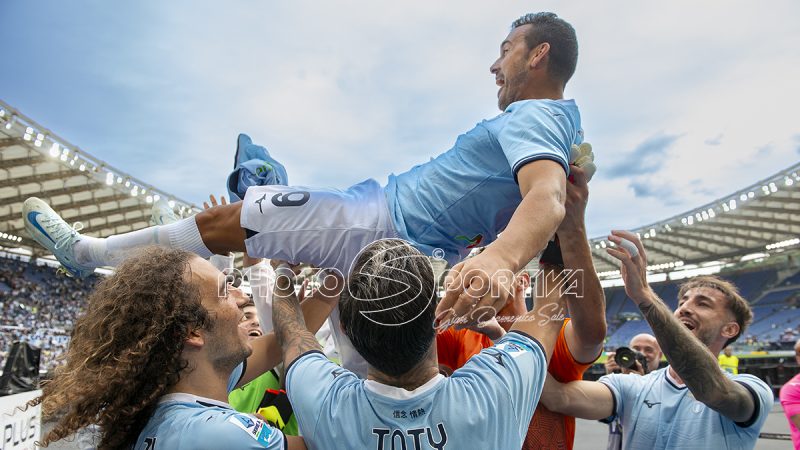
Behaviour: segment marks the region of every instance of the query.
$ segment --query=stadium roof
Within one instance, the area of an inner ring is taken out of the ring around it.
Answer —
[[[633,230],[642,238],[647,254],[649,270],[653,272],[670,272],[712,261],[727,262],[740,261],[747,256],[778,251],[800,244],[800,162],[786,169],[749,186],[702,206],[667,219]],[[590,240],[596,267],[602,278],[618,276],[618,262],[606,253],[605,248],[612,244],[602,236]]]
[[[180,199],[104,162],[27,117],[11,106],[0,100],[0,247],[11,251],[15,248],[27,248],[38,253],[44,250],[25,233],[21,215],[22,202],[30,196],[39,197],[46,201],[69,222],[80,221],[84,227],[82,232],[99,237],[136,230],[148,226],[153,201],[162,198],[174,204],[176,211],[183,213],[198,209],[195,205]]]
[[[0,248],[7,250],[17,248],[29,249],[39,254],[44,250],[32,241],[24,230],[21,215],[22,202],[29,196],[38,196],[51,204],[68,222],[79,221],[85,226],[82,232],[99,237],[136,230],[148,226],[152,202],[158,197],[174,202],[175,209],[185,215],[199,208],[105,163],[35,122],[0,100]],[[648,254],[648,261],[653,272],[668,272],[712,261],[730,262],[755,253],[762,253],[800,244],[800,162],[757,183],[690,211],[634,230],[643,238]],[[605,278],[618,277],[617,262],[603,250],[611,244],[604,237],[590,239],[597,271]]]

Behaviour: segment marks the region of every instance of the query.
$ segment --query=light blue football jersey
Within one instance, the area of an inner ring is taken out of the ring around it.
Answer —
[[[251,415],[237,412],[226,403],[215,400],[184,393],[164,395],[159,401],[153,414],[141,433],[134,448],[136,450],[182,450],[259,449],[282,450],[286,448],[285,437],[279,430]],[[234,371],[228,381],[228,392],[232,391],[243,374],[243,365],[239,365]]]
[[[513,103],[501,114],[491,119],[482,121],[471,130],[459,137],[451,149],[426,163],[418,165],[404,173],[390,176],[385,190],[390,214],[399,236],[414,243],[424,252],[431,254],[436,247],[444,250],[446,259],[453,264],[468,254],[471,248],[486,245],[495,240],[498,233],[505,228],[522,199],[516,179],[518,170],[529,161],[548,159],[560,163],[568,175],[570,147],[583,141],[580,116],[577,106],[573,100],[526,100]]]
[[[746,374],[735,375],[725,372],[726,376],[745,387],[753,395],[756,407],[753,417],[748,423],[738,424],[698,401],[694,397],[685,385],[679,385],[669,376],[667,367],[643,376],[632,374],[613,374],[602,377],[598,381],[609,387],[614,397],[616,408],[615,413],[621,420],[623,434],[622,443],[624,449],[753,449],[762,427],[773,405],[774,397],[770,388],[761,380],[754,376]]]
[[[521,447],[545,380],[547,363],[540,343],[526,335],[512,331],[490,348],[484,349],[448,378],[439,375],[413,391],[364,380],[331,362],[320,352],[310,352],[297,359],[289,368],[287,374],[287,391],[308,449],[424,450],[433,449],[517,449]]]

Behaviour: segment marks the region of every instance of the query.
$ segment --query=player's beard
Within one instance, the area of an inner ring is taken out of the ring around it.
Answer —
[[[500,94],[498,98],[498,106],[503,112],[511,104],[521,99],[521,89],[527,82],[527,71],[525,67],[521,67],[510,74],[506,74],[503,85],[500,90]]]

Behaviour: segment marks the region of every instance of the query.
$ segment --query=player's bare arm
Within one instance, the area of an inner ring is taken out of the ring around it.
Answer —
[[[597,358],[602,349],[606,334],[605,307],[605,297],[600,281],[594,268],[591,251],[587,237],[585,222],[585,212],[589,195],[587,174],[585,170],[576,166],[571,166],[571,182],[567,183],[565,204],[566,214],[557,231],[565,269],[577,272],[571,279],[577,283],[573,288],[567,291],[565,296],[571,319],[565,330],[565,337],[571,354],[577,361],[587,363]]]
[[[597,382],[579,380],[567,383],[560,383],[548,373],[540,402],[550,410],[566,415],[589,420],[598,420],[607,418],[614,414],[614,403],[613,396],[609,388],[604,384]]]
[[[246,384],[261,375],[271,370],[283,360],[283,351],[276,335],[277,331],[265,335],[251,341],[253,352],[247,362],[246,370],[237,386]],[[324,288],[314,290],[309,296],[302,300],[298,299],[304,322],[304,327],[308,325],[307,329],[312,335],[320,329],[338,301],[338,294]]]
[[[635,302],[650,326],[671,366],[687,386],[696,399],[736,422],[744,422],[752,417],[755,406],[752,395],[746,388],[725,376],[719,367],[717,359],[709,350],[687,327],[683,325],[664,302],[652,290],[646,280],[646,254],[642,244],[635,234],[625,231],[614,231],[609,239],[619,247],[607,249],[608,253],[622,262],[622,272],[626,293]],[[633,242],[639,252],[635,256],[619,245],[623,239]]]
[[[504,305],[512,293],[515,274],[544,249],[564,217],[564,204],[566,179],[563,168],[558,163],[548,160],[538,160],[525,165],[518,171],[518,180],[523,199],[502,234],[480,254],[454,266],[448,275],[447,292],[437,308],[437,317],[444,319],[463,318],[470,322],[478,320],[468,314],[474,307],[480,310],[491,308],[496,312]]]
[[[556,289],[551,292],[545,292],[546,296],[537,297],[532,309],[516,321],[512,327],[511,331],[517,330],[529,335],[539,341],[544,348],[548,364],[551,357],[566,314],[564,299]],[[553,271],[550,275],[556,278],[563,275],[558,271]]]
[[[284,367],[287,367],[301,355],[311,350],[322,350],[314,335],[307,329],[299,301],[294,291],[294,273],[284,267],[279,267],[276,273],[276,280],[273,299],[273,323],[276,339],[282,350]]]

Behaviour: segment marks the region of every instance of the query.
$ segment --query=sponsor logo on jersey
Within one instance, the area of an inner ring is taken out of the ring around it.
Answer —
[[[270,445],[270,438],[275,430],[264,421],[242,414],[236,414],[227,420],[245,431],[251,437],[266,447]]]
[[[507,341],[496,345],[496,348],[504,350],[507,354],[513,358],[516,358],[524,354],[532,351],[532,349],[522,344]]]
[[[645,399],[643,403],[648,407],[648,409],[652,408],[653,406],[661,404],[661,402],[650,402],[649,400]]]

